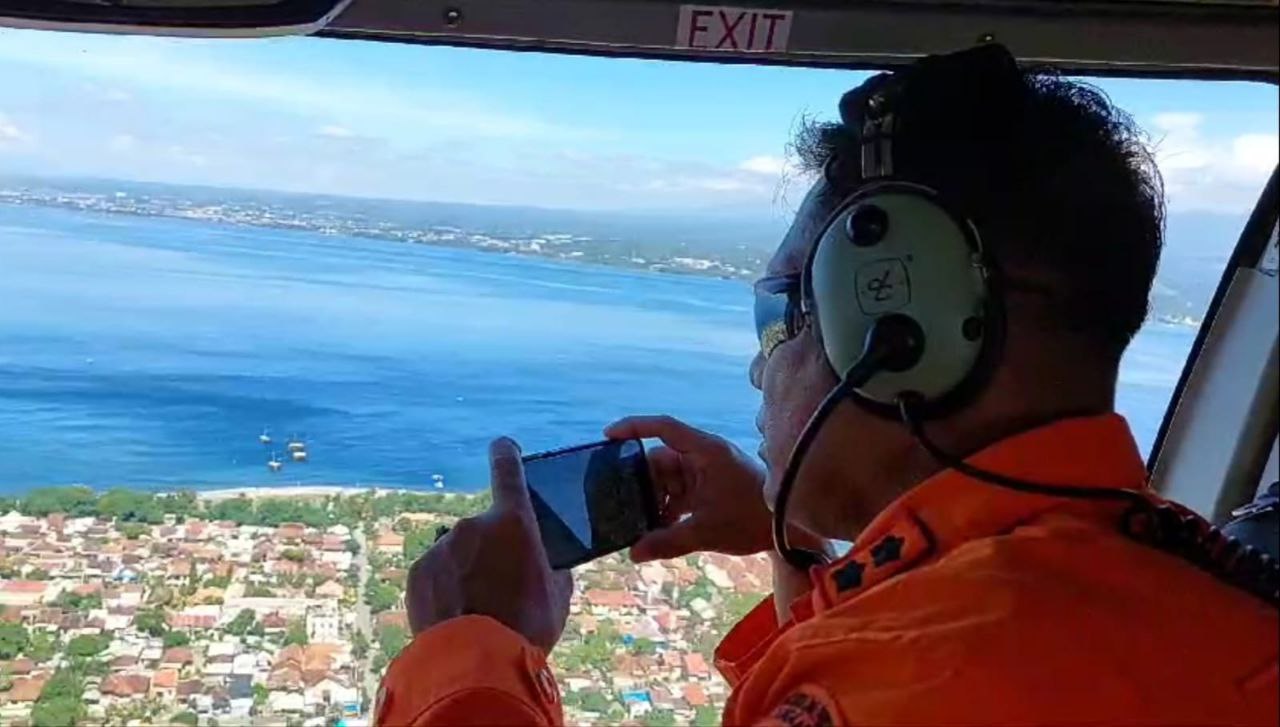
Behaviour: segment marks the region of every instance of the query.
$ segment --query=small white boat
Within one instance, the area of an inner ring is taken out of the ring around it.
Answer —
[[[290,452],[291,457],[293,461],[298,462],[303,462],[307,460],[308,455],[306,451],[302,449],[298,449]]]
[[[287,450],[291,453],[305,451],[305,442],[295,437],[291,437],[287,445]]]
[[[432,476],[433,482],[433,486],[437,489],[444,489],[445,485],[444,480],[444,476],[439,474],[435,474]]]
[[[269,444],[273,441],[269,434],[268,430],[264,429],[262,433],[258,437],[259,442],[264,445]]]
[[[278,472],[283,468],[283,464],[274,453],[273,453],[267,464],[268,469],[272,472]]]

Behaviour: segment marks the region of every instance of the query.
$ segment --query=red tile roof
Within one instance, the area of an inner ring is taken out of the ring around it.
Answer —
[[[628,591],[616,590],[590,589],[584,595],[584,599],[589,605],[621,608],[628,607],[637,607],[641,604],[636,597]]]
[[[0,582],[0,590],[8,592],[35,593],[44,592],[48,587],[48,583],[41,581],[9,580],[4,580]]]
[[[38,699],[45,684],[49,678],[45,676],[14,679],[10,690],[6,698],[12,702],[34,702]]]
[[[694,708],[707,705],[709,701],[707,696],[700,684],[685,684],[682,688],[682,694],[685,700],[690,706]]]
[[[147,676],[139,674],[111,674],[104,678],[100,686],[100,692],[105,695],[124,697],[130,697],[145,694],[150,686],[150,680]]]
[[[707,663],[701,654],[695,652],[684,655],[684,662],[686,671],[692,676],[709,676],[710,672]]]
[[[174,647],[164,651],[161,661],[162,664],[177,664],[182,665],[194,663],[194,657],[191,649],[186,647]]]

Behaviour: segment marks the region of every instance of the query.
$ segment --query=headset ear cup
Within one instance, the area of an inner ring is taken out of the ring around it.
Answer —
[[[883,371],[854,393],[854,398],[875,412],[896,417],[899,397],[909,394],[918,399],[921,416],[937,415],[968,400],[987,378],[1003,335],[1003,314],[991,287],[980,241],[972,224],[945,206],[933,190],[904,182],[882,182],[865,188],[846,200],[829,219],[806,264],[804,290],[831,369],[840,378],[864,356],[868,334],[878,319],[886,315],[907,316],[923,330],[923,352],[918,363],[903,371]]]

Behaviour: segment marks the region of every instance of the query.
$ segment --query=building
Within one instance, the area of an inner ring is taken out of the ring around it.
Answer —
[[[336,609],[326,607],[309,609],[306,618],[306,627],[309,641],[313,643],[337,643],[343,640],[340,633],[341,617]]]
[[[397,533],[388,530],[379,533],[376,537],[374,543],[374,547],[377,552],[386,555],[403,555],[404,537]]]
[[[42,581],[4,580],[0,582],[0,606],[9,606],[28,607],[40,604],[48,598],[52,598],[54,594],[49,582]]]

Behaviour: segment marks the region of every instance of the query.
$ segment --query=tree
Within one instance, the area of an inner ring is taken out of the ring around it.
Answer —
[[[139,630],[153,637],[159,637],[164,635],[168,630],[167,620],[163,609],[150,609],[143,611],[138,611],[135,617],[134,625]]]
[[[728,627],[739,622],[764,599],[764,594],[728,592],[723,595],[724,601],[718,611],[718,615],[724,627],[723,631],[727,631]]]
[[[433,528],[412,528],[405,534],[403,546],[404,559],[406,563],[412,563],[424,554],[433,544],[435,537]]]
[[[19,623],[5,622],[0,622],[0,660],[11,660],[26,652],[30,644],[30,635],[26,627]]]
[[[241,609],[234,618],[222,628],[227,633],[236,636],[243,636],[250,632],[256,623],[256,616],[254,611],[250,609]]]
[[[203,581],[203,587],[223,589],[228,588],[231,582],[231,578],[228,574],[223,576],[210,576]]]
[[[714,707],[707,705],[696,707],[693,723],[694,727],[718,727],[721,723],[721,716],[718,710]]]
[[[194,711],[187,710],[175,714],[169,718],[169,723],[177,725],[187,725],[190,727],[196,727],[199,722],[198,716]]]
[[[365,601],[369,606],[372,612],[377,613],[391,609],[398,604],[400,597],[399,589],[388,583],[378,581],[371,576],[370,581],[366,586]]]
[[[36,567],[27,572],[26,577],[28,580],[39,581],[44,581],[49,579],[49,573],[42,568]]]
[[[32,489],[21,501],[18,508],[23,514],[38,517],[45,517],[53,513],[61,512],[73,517],[84,517],[97,515],[96,497],[90,488],[81,486],[74,487],[49,487]]]
[[[408,644],[410,637],[408,630],[399,624],[388,624],[379,628],[377,634],[380,650],[390,658],[394,658]]]
[[[300,548],[286,548],[281,552],[281,556],[286,560],[298,563],[305,561],[306,557],[306,552]]]
[[[582,710],[603,714],[607,712],[615,703],[600,692],[592,690],[585,693],[581,698]]]
[[[31,723],[36,727],[61,727],[73,725],[84,716],[85,709],[82,700],[84,685],[80,676],[70,669],[59,669],[45,684],[31,712]]]
[[[716,589],[713,583],[704,575],[699,575],[695,583],[690,586],[679,593],[677,600],[677,605],[681,608],[689,608],[694,600],[701,598],[709,602],[714,596]]]
[[[653,655],[657,653],[657,644],[652,640],[645,638],[637,638],[632,642],[631,651],[637,655]]]
[[[112,638],[107,635],[85,635],[73,637],[66,646],[66,654],[75,657],[89,657],[94,656],[106,650],[110,644]]]
[[[206,509],[208,516],[215,520],[226,520],[234,522],[238,525],[256,525],[256,514],[253,501],[246,496],[242,495],[238,497],[219,500],[208,505]]]
[[[83,691],[83,682],[72,670],[64,669],[59,669],[44,685],[39,696],[41,700],[71,697],[79,700]]]
[[[85,612],[102,607],[102,594],[97,592],[81,595],[68,590],[63,592],[51,603],[54,605],[65,610],[72,611]]]
[[[184,520],[196,511],[198,504],[197,496],[193,491],[184,490],[169,494],[157,496],[156,500],[164,513],[175,515],[179,521]]]
[[[305,623],[302,619],[293,619],[288,622],[283,644],[286,646],[294,644],[301,646],[306,646],[309,641],[306,628]]]
[[[267,687],[261,683],[253,683],[251,689],[252,691],[254,704],[260,706],[266,704],[270,693]]]
[[[47,662],[59,653],[61,645],[56,636],[45,631],[37,631],[31,635],[30,641],[25,653],[28,657],[38,664]]]
[[[360,552],[360,542],[353,538],[348,538],[344,544],[345,550],[353,555],[358,555]]]
[[[664,709],[655,709],[645,715],[643,722],[647,727],[676,727],[677,723],[673,710]]]
[[[108,491],[97,498],[96,511],[99,516],[121,522],[158,524],[163,522],[163,509],[156,496],[145,492],[117,488]]]
[[[189,645],[191,641],[190,635],[184,631],[172,630],[164,634],[163,639],[163,644],[165,648],[179,647]]]
[[[367,655],[369,647],[369,641],[363,630],[357,629],[352,636],[352,654],[355,659],[364,659]]]
[[[99,677],[103,677],[110,673],[110,666],[107,662],[100,659],[88,658],[72,657],[70,667],[73,672],[82,678],[93,676]]]
[[[31,712],[31,724],[35,727],[72,727],[84,716],[84,704],[77,698],[58,698],[47,700],[41,699],[36,702]]]
[[[138,540],[141,536],[149,533],[150,529],[148,526],[140,523],[116,521],[116,530],[129,540]]]

